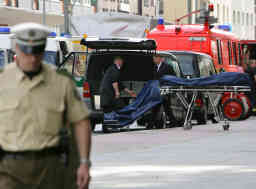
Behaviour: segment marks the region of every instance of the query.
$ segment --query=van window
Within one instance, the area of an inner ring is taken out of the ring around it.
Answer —
[[[236,66],[237,64],[237,57],[236,44],[234,41],[232,44],[233,49],[234,63]]]
[[[194,62],[194,55],[179,54],[175,54],[175,55],[178,59],[180,64],[181,73],[182,72],[184,76],[194,76],[196,74],[196,70],[194,66],[195,65]]]
[[[217,40],[217,44],[218,58],[218,63],[221,64],[222,64],[222,49],[221,40]]]
[[[55,65],[56,67],[57,61],[57,52],[51,51],[45,51],[43,59],[44,63],[49,64]]]
[[[213,62],[209,57],[203,56],[199,55],[201,56],[198,56],[198,61],[200,73],[200,76],[210,76],[216,73],[213,63]]]
[[[177,77],[181,77],[181,75],[178,63],[177,61],[170,57],[164,57],[164,62],[168,63],[167,64],[171,65],[176,74]]]
[[[228,46],[229,60],[229,64],[232,65],[232,52],[231,43],[232,42],[228,41]]]
[[[208,67],[209,67],[208,62],[204,60],[206,59],[203,58],[203,56],[199,55],[197,57],[198,66],[199,66],[200,75],[201,77],[205,77],[210,75]]]
[[[238,63],[241,67],[242,61],[242,56],[241,49],[241,45],[242,44],[238,43]]]

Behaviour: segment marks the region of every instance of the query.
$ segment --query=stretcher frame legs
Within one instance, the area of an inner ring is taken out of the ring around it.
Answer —
[[[185,95],[183,95],[179,92],[177,92],[175,93],[178,98],[179,99],[186,110],[186,116],[184,121],[183,128],[184,130],[188,130],[192,129],[192,121],[193,111],[194,113],[193,107],[197,98],[199,94],[199,92],[195,91],[192,92],[192,97],[190,101],[187,101],[189,100],[185,98]],[[224,119],[223,113],[220,107],[221,106],[220,104],[221,94],[219,94],[217,98],[214,100],[210,93],[206,93],[204,94],[209,100],[210,104],[209,104],[211,107],[217,120],[223,122],[223,130],[225,131],[229,130],[230,125],[227,119]]]

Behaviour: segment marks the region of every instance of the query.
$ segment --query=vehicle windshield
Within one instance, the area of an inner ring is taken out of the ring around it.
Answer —
[[[182,54],[175,54],[175,55],[179,61],[180,65],[181,72],[182,72],[184,76],[190,76],[195,75],[196,71],[193,65],[194,55]]]
[[[46,64],[51,64],[56,66],[57,62],[57,52],[53,51],[45,51],[44,55],[43,60]]]
[[[168,57],[164,57],[164,62],[168,63],[167,64],[171,65],[176,74],[177,77],[181,77],[181,75],[178,63],[175,59]]]

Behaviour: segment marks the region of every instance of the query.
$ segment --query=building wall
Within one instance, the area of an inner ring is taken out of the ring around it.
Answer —
[[[138,0],[130,0],[130,14],[138,15],[139,11],[138,13]]]
[[[242,39],[255,39],[255,27],[256,23],[255,14],[255,1],[253,0],[244,0],[240,1],[228,0],[211,0],[210,2],[214,4],[215,8],[214,15],[219,18],[218,24],[229,24],[232,26],[232,30],[236,35]]]
[[[142,15],[144,16],[155,17],[156,15],[156,5],[155,7],[156,3],[156,0],[142,0]]]
[[[118,10],[118,0],[98,0],[97,11],[100,12],[117,12]]]
[[[207,7],[208,3],[208,0],[191,0],[191,4],[191,7],[190,12],[202,9]],[[197,22],[197,18],[201,17],[200,16],[200,13],[196,13],[196,14],[191,15],[190,20],[191,18],[190,23],[195,24],[199,22]],[[190,0],[187,0],[189,1],[190,1]]]
[[[176,19],[187,14],[188,10],[188,5],[187,0],[163,0],[164,7],[163,11],[163,15],[162,16],[166,22],[170,23],[174,23]],[[181,21],[181,23],[188,23],[188,19],[186,18]]]

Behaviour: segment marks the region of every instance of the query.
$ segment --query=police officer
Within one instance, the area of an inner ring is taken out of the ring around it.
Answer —
[[[6,66],[0,77],[1,88],[0,89],[0,144],[1,148],[0,173],[0,188],[11,189],[19,189],[23,188],[30,189],[63,188],[60,183],[63,182],[60,159],[58,147],[59,139],[59,130],[65,125],[70,125],[74,126],[80,157],[80,165],[77,171],[77,184],[79,189],[83,189],[87,188],[89,181],[91,132],[88,118],[89,112],[76,90],[74,83],[66,76],[59,74],[50,66],[42,63],[47,37],[50,31],[47,27],[34,23],[24,23],[13,27],[11,31],[16,36],[15,43],[15,48],[17,56],[16,62]]]

